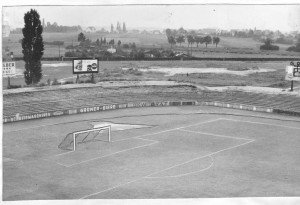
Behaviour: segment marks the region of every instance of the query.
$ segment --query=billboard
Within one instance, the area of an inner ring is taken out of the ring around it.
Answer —
[[[99,67],[98,60],[96,59],[74,59],[73,62],[73,74],[77,74],[94,73],[98,73],[99,71]]]
[[[300,72],[296,72],[297,70],[298,69],[293,66],[286,66],[286,73],[285,80],[292,81],[300,81]]]
[[[15,75],[16,75],[16,66],[15,62],[3,62],[2,73],[4,74],[1,76],[6,77],[11,77]]]

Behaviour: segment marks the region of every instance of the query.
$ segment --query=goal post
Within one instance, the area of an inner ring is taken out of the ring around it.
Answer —
[[[103,126],[86,130],[77,131],[72,133],[69,133],[63,140],[59,145],[58,148],[66,150],[70,150],[75,151],[77,147],[78,144],[90,142],[100,141],[111,142],[111,125],[107,125]]]

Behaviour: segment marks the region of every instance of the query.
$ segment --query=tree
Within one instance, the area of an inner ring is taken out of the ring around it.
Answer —
[[[192,35],[188,35],[187,37],[188,45],[190,45],[194,43],[195,41],[193,36]]]
[[[120,39],[117,44],[118,44],[119,48],[121,44],[121,43]]]
[[[100,40],[98,38],[96,41],[96,45],[99,46],[100,44]]]
[[[78,42],[83,42],[87,39],[86,38],[85,36],[82,32],[78,34]]]
[[[219,45],[220,39],[219,37],[213,37],[213,44],[217,45],[215,46],[217,47],[218,43]]]
[[[181,35],[176,38],[176,42],[180,44],[181,47],[181,43],[184,43],[185,41],[185,39],[183,35]]]
[[[136,45],[133,41],[133,44],[130,45],[131,50],[132,49],[136,49]]]
[[[289,51],[300,52],[300,37],[299,37],[295,46],[292,46],[287,49],[287,51]]]
[[[181,35],[185,36],[187,33],[188,32],[184,29],[182,28],[184,27],[182,27],[178,29],[177,33],[180,35]]]
[[[175,37],[173,36],[168,36],[168,42],[171,46],[172,49],[172,46],[176,44]]]
[[[190,44],[191,46],[191,55],[192,53],[192,45],[195,41],[194,36],[192,35],[188,35],[187,38],[188,44],[188,48]]]
[[[168,28],[167,30],[166,28],[166,35],[167,37],[171,36],[172,31],[170,31],[172,30]]]
[[[194,39],[197,45],[198,48],[199,43],[203,42],[202,41],[202,37],[200,36],[195,36]]]
[[[25,68],[24,75],[26,85],[38,83],[42,79],[41,59],[44,53],[44,45],[42,36],[43,28],[41,24],[40,17],[37,11],[32,8],[29,12],[25,13],[24,18],[25,25],[21,32],[23,33],[22,46],[23,59],[25,62]]]
[[[110,33],[114,33],[114,28],[113,24],[111,24],[111,28]]]
[[[123,24],[123,33],[127,33],[126,25],[124,21]]]
[[[116,30],[119,32],[117,33],[121,33],[122,30],[121,29],[120,23],[118,22],[117,21],[117,25]]]
[[[264,41],[264,42],[267,47],[270,47],[273,42],[272,39],[268,38]]]
[[[211,43],[212,41],[212,40],[211,36],[208,35],[204,37],[204,42],[207,48],[207,45]]]
[[[279,46],[273,45],[271,44],[273,43],[272,39],[268,38],[264,41],[265,44],[260,46],[260,50],[279,50]]]
[[[109,41],[109,45],[114,45],[115,44],[114,39],[113,39]]]

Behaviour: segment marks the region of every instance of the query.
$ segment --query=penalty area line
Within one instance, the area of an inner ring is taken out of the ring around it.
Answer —
[[[278,127],[282,127],[292,129],[300,129],[300,128],[296,127],[281,125],[268,123],[258,122],[253,121],[241,120],[237,120],[233,119],[223,118],[223,120],[231,121],[236,122],[241,122],[255,124],[266,125]]]
[[[211,161],[210,165],[207,167],[196,171],[190,172],[183,174],[173,175],[169,176],[155,177],[147,176],[149,177],[143,177],[145,178],[152,179],[167,178],[176,178],[183,177],[185,176],[194,174],[205,171],[209,169],[213,166],[214,162],[213,158],[211,157],[213,156],[209,156],[209,157]]]
[[[208,135],[216,137],[225,138],[235,139],[242,140],[252,140],[254,139],[246,138],[236,137],[223,135],[215,134],[211,133],[201,132],[189,130],[184,129],[180,129],[178,130],[183,131],[193,133],[204,135]]]
[[[209,154],[192,159],[187,161],[183,163],[178,164],[164,169],[147,175],[143,177],[130,181],[125,183],[119,184],[110,188],[97,192],[87,195],[84,196],[78,199],[85,199],[92,196],[96,195],[112,190],[123,186],[140,180],[149,178],[150,177],[161,172],[172,169],[172,168],[186,164],[199,159],[212,156],[224,151],[236,148],[253,142],[256,140],[252,140],[241,144],[240,144],[227,148],[214,152]]]

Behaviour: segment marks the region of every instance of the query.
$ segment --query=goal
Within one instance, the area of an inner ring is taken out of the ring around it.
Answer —
[[[108,126],[103,126],[91,129],[73,132],[66,135],[66,136],[58,146],[58,148],[65,150],[71,150],[75,151],[78,145],[82,144],[83,143],[94,142],[98,141],[111,142],[111,125],[106,125]]]

